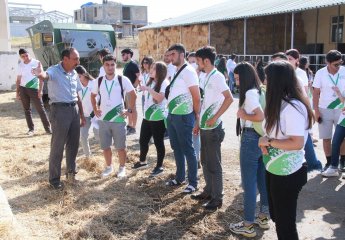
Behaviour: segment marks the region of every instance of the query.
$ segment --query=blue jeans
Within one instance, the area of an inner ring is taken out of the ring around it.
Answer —
[[[230,71],[229,74],[229,87],[232,92],[234,90],[234,86],[235,82],[234,73]]]
[[[343,141],[345,137],[345,127],[343,127],[339,125],[337,125],[335,129],[335,130],[332,141],[332,150],[331,163],[331,167],[337,170],[339,162],[340,148]]]
[[[312,141],[310,134],[308,134],[308,138],[304,148],[305,154],[305,158],[307,162],[308,166],[308,172],[312,171],[313,170],[320,170],[322,169],[322,165],[320,161],[317,159]]]
[[[175,179],[180,182],[185,181],[185,161],[187,161],[188,169],[188,177],[189,185],[192,185],[195,189],[197,186],[197,161],[195,151],[193,147],[192,135],[192,131],[194,126],[195,119],[194,112],[186,115],[179,115],[169,114],[167,120],[167,128],[169,135],[170,143],[173,150],[176,164],[176,174]]]
[[[255,218],[256,200],[257,189],[259,190],[260,196],[260,212],[268,215],[269,211],[268,206],[268,198],[266,189],[265,172],[265,168],[262,159],[262,154],[261,150],[258,146],[258,141],[260,136],[253,129],[247,130],[246,127],[242,133],[240,151],[240,162],[242,185],[244,192],[244,220],[248,223],[253,223]]]

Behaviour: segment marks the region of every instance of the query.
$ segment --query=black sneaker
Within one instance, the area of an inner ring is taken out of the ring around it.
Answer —
[[[135,163],[132,167],[132,169],[143,169],[148,167],[148,164],[145,162],[141,162],[139,161]]]
[[[202,206],[207,210],[217,210],[217,209],[222,207],[222,200],[219,200],[213,199],[211,200],[207,203]]]
[[[50,183],[50,187],[55,190],[62,190],[64,188],[64,184],[61,182],[57,182],[53,183]]]
[[[340,159],[339,168],[339,169],[341,172],[345,172],[345,160]]]
[[[202,193],[196,194],[191,195],[191,199],[199,201],[207,200],[211,200],[211,195],[209,195],[209,194],[205,192],[200,192]]]
[[[161,167],[155,167],[152,172],[151,171],[150,177],[154,177],[160,175],[162,172],[163,174],[164,169]]]
[[[128,127],[127,131],[127,135],[137,134],[136,133],[136,129],[132,127]]]

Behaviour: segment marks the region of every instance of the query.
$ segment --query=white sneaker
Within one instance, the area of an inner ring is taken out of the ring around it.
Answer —
[[[119,172],[118,170],[117,176],[118,178],[122,178],[126,177],[126,168],[124,167],[119,167]]]
[[[34,134],[34,130],[29,130],[27,133],[28,136],[33,136]]]
[[[113,171],[113,166],[111,165],[112,166],[107,166],[103,172],[102,172],[101,176],[104,177],[108,177]]]
[[[322,176],[325,177],[337,177],[339,176],[339,172],[337,168],[335,169],[330,166],[331,167],[328,167],[326,171],[322,172]]]

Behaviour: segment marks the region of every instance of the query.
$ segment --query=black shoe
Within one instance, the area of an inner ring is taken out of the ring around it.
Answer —
[[[138,162],[135,163],[132,167],[132,169],[143,169],[148,167],[148,164],[147,163],[138,161]]]
[[[155,167],[152,172],[151,171],[150,177],[154,177],[160,175],[162,172],[163,174],[164,169],[161,167]]]
[[[218,200],[212,199],[212,200],[202,206],[207,210],[216,210],[222,207],[222,200]]]
[[[211,196],[208,194],[204,192],[200,192],[202,193],[196,194],[191,195],[191,199],[200,201],[205,200],[211,200]]]
[[[127,135],[137,134],[136,133],[136,129],[132,127],[128,127],[127,131]]]
[[[55,190],[62,190],[64,188],[64,184],[61,182],[58,182],[54,183],[50,183],[50,187]]]
[[[339,165],[339,169],[341,172],[345,172],[345,160],[342,160],[341,158]]]
[[[51,129],[47,129],[45,130],[47,134],[51,135],[52,133]]]

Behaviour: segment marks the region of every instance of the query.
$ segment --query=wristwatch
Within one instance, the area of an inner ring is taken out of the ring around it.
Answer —
[[[134,112],[130,109],[127,109],[128,114],[129,113],[130,113]]]

